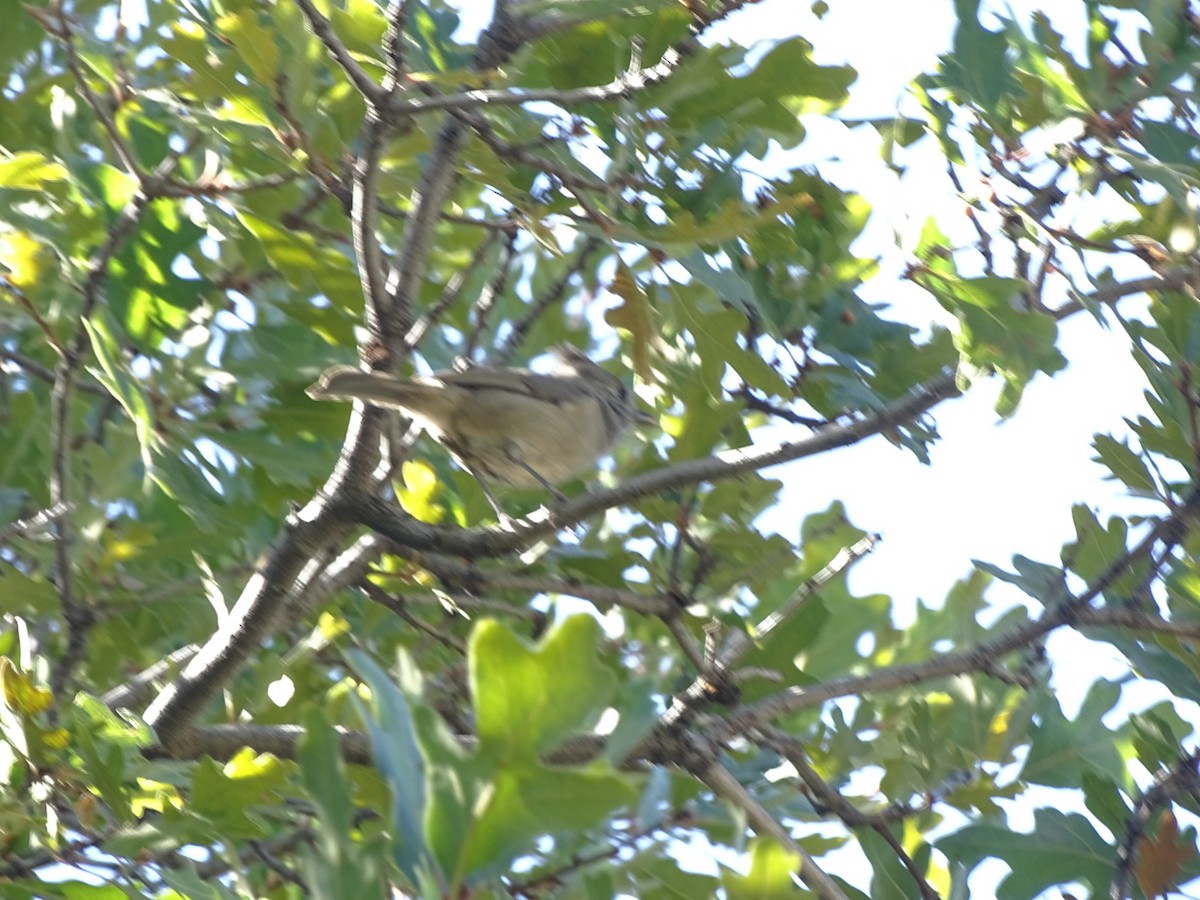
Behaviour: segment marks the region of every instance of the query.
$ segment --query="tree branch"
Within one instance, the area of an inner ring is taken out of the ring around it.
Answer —
[[[848,900],[846,895],[832,878],[821,869],[814,860],[791,836],[749,793],[728,770],[714,760],[700,771],[692,771],[695,776],[718,796],[745,812],[750,828],[758,834],[775,840],[783,849],[799,858],[799,878],[822,900]]]
[[[323,489],[286,522],[277,542],[245,586],[229,617],[189,662],[182,673],[156,697],[144,714],[167,753],[186,755],[196,736],[192,721],[272,631],[285,611],[302,611],[306,594],[319,581],[331,551],[349,535],[353,498],[373,492],[370,481],[386,411],[354,405],[342,453]],[[425,270],[432,233],[453,176],[456,146],[462,139],[463,128],[450,119],[443,128],[441,139],[417,194],[393,274],[396,284],[388,289],[391,302],[381,311],[380,333],[402,336],[410,323],[411,307]],[[476,62],[482,68],[496,65],[520,44],[511,20],[499,14],[482,36]],[[309,0],[297,0],[315,31],[353,79],[358,77],[340,56],[346,51]],[[371,184],[362,183],[363,205],[359,223],[364,237],[369,234],[368,194]],[[360,83],[368,98],[378,94]],[[372,277],[369,271],[362,278],[369,285]],[[389,355],[399,343],[384,348]]]
[[[823,779],[811,765],[801,743],[790,735],[769,726],[758,730],[756,737],[765,745],[784,756],[796,771],[799,778],[808,789],[816,802],[835,814],[850,829],[866,827],[877,831],[892,848],[917,884],[924,900],[938,900],[938,895],[892,833],[890,827],[896,820],[862,812]]]
[[[860,676],[849,676],[814,685],[792,688],[735,711],[715,728],[714,739],[729,740],[782,714],[819,706],[832,699],[900,687],[974,671],[983,671],[1009,653],[1029,645],[1055,629],[1076,622],[1076,615],[1137,563],[1149,559],[1155,547],[1161,544],[1165,551],[1175,546],[1184,536],[1188,522],[1200,512],[1200,490],[1197,490],[1169,516],[1159,521],[1138,545],[1115,561],[1084,593],[1048,607],[1040,617],[964,649],[923,662],[882,668]]]
[[[1133,878],[1137,847],[1155,810],[1171,802],[1174,796],[1181,791],[1195,798],[1200,790],[1200,776],[1197,771],[1200,766],[1200,748],[1196,748],[1157,774],[1152,785],[1141,797],[1127,819],[1126,828],[1116,853],[1116,871],[1110,893],[1111,900],[1122,900],[1130,895],[1130,883]]]
[[[295,0],[313,32],[325,47],[327,51],[355,87],[371,105],[377,104],[385,98],[385,92],[362,68],[353,57],[348,49],[336,34],[328,20],[319,12],[311,0]]]
[[[1083,310],[1089,305],[1111,305],[1125,297],[1150,292],[1176,290],[1189,285],[1196,287],[1200,282],[1200,259],[1195,259],[1189,264],[1171,268],[1151,276],[1103,285],[1085,297],[1072,292],[1073,298],[1051,312],[1052,317],[1060,321]]]
[[[581,103],[598,102],[631,97],[639,91],[662,82],[674,72],[687,55],[679,49],[672,48],[653,66],[626,73],[606,84],[572,89],[479,89],[420,99],[396,100],[389,104],[388,113],[395,115],[416,115],[437,110],[473,109],[490,106],[510,106],[538,102],[549,102],[565,107]]]
[[[365,494],[346,498],[348,515],[404,547],[420,551],[430,551],[476,557],[500,555],[530,547],[535,541],[576,524],[597,513],[643,498],[703,481],[721,480],[847,446],[911,421],[944,400],[960,395],[952,374],[944,373],[895,403],[849,424],[830,426],[805,439],[785,442],[767,449],[731,450],[706,458],[690,460],[635,476],[612,488],[582,495],[549,509],[544,508],[504,526],[495,525],[477,529],[450,528],[419,523],[383,499]]]

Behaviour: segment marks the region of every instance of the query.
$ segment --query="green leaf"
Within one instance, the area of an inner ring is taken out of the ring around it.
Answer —
[[[134,426],[147,479],[156,477],[155,454],[159,447],[159,440],[148,400],[138,381],[133,378],[120,358],[120,350],[106,315],[101,309],[92,318],[82,321],[91,340],[92,348],[102,368],[101,372],[94,373],[99,380],[119,402]]]
[[[941,303],[959,319],[959,330],[954,343],[966,360],[979,369],[993,370],[1002,375],[1006,382],[996,411],[1006,418],[1014,413],[1025,386],[1039,370],[1051,375],[1066,366],[1066,360],[1056,347],[1058,331],[1055,319],[1044,313],[1019,309],[1017,302],[1024,294],[1024,283],[1016,279],[993,277],[962,279],[945,274],[928,279],[930,288]]]
[[[143,347],[153,346],[165,337],[174,338],[188,321],[189,313],[197,307],[210,286],[206,279],[179,275],[180,258],[195,252],[206,230],[190,219],[181,216],[178,208],[163,204],[152,204],[141,218],[136,233],[112,261],[107,284],[110,308],[130,336]]]
[[[1048,605],[1059,601],[1064,597],[1063,572],[1060,567],[1032,560],[1019,554],[1013,557],[1014,573],[1004,570],[995,565],[978,560],[972,560],[972,564],[978,569],[1000,580],[1017,586],[1032,598]]]
[[[1106,467],[1109,471],[1112,478],[1121,482],[1134,491],[1156,496],[1158,486],[1146,462],[1128,446],[1127,441],[1118,441],[1108,435],[1096,434],[1092,445],[1097,454],[1093,459]]]
[[[1180,757],[1180,745],[1195,727],[1192,723],[1184,720],[1171,702],[1163,702],[1142,713],[1131,716],[1129,720],[1133,735],[1132,743],[1137,755],[1137,759],[1146,770],[1156,772],[1177,764]]]
[[[592,827],[615,808],[632,803],[636,795],[626,777],[614,774],[606,763],[596,762],[583,771],[543,765],[539,757],[597,716],[612,694],[614,675],[600,662],[598,622],[588,616],[572,616],[557,624],[536,648],[528,647],[501,624],[487,619],[475,626],[469,645],[469,671],[475,703],[479,750],[472,756],[454,748],[452,738],[425,716],[420,717],[421,742],[427,768],[430,801],[425,825],[428,842],[452,886],[473,883],[501,871],[539,835],[578,831]]]
[[[722,870],[720,881],[710,875],[682,870],[676,863],[659,853],[651,852],[642,852],[625,864],[624,868],[629,874],[633,882],[629,894],[641,900],[689,900],[693,898],[717,897],[717,890],[723,883],[725,874]],[[601,893],[590,893],[587,900],[610,900],[618,894],[612,890]]]
[[[1036,704],[1038,723],[1034,728],[1028,754],[1021,775],[1023,780],[1053,787],[1078,787],[1083,770],[1105,776],[1119,784],[1124,784],[1128,779],[1122,750],[1128,747],[1128,740],[1105,725],[1102,719],[1115,705],[1120,695],[1120,684],[1099,679],[1090,688],[1076,718],[1070,721],[1064,716],[1054,695],[1043,695]]]
[[[459,26],[459,18],[456,12],[447,8],[434,8],[422,5],[415,8],[411,14],[411,30],[422,67],[430,71],[443,72],[466,67],[470,61],[470,54],[454,41],[453,37]]]
[[[1143,120],[1140,127],[1140,138],[1148,152],[1149,156],[1165,164],[1179,167],[1194,179],[1200,172],[1197,166],[1198,159],[1196,142],[1194,137],[1173,124]]]
[[[55,611],[59,603],[57,591],[43,575],[30,575],[15,568],[6,568],[3,574],[4,581],[3,588],[0,592],[0,613],[33,617],[44,616]]]
[[[139,185],[135,177],[111,165],[84,163],[72,163],[72,173],[76,178],[76,184],[100,201],[110,221],[125,209],[138,191]]]
[[[1082,632],[1087,636],[1110,644],[1128,659],[1138,677],[1157,680],[1177,696],[1200,702],[1200,662],[1191,641],[1181,640],[1178,636],[1165,634],[1133,635],[1128,630],[1111,628],[1083,628]]]
[[[274,30],[263,26],[257,21],[255,12],[248,10],[240,13],[228,13],[219,17],[216,24],[224,36],[237,50],[257,80],[259,85],[269,86],[274,84],[279,65],[279,52],[275,42]]]
[[[164,883],[177,893],[176,897],[166,893],[157,894],[157,900],[181,900],[239,900],[239,894],[218,881],[204,879],[193,869],[184,868],[180,869],[164,868],[162,875]]]
[[[259,241],[271,264],[280,271],[291,284],[305,289],[314,285],[332,302],[339,305],[351,301],[361,304],[361,291],[356,270],[344,254],[339,250],[320,244],[310,235],[282,228],[277,224],[249,214],[240,216],[246,227]]]
[[[812,58],[812,45],[798,36],[777,42],[747,75],[731,74],[745,63],[741,48],[727,47],[724,52],[692,56],[680,69],[680,76],[646,92],[645,102],[662,109],[672,123],[672,131],[679,137],[703,130],[711,141],[720,144],[727,133],[731,144],[743,148],[753,147],[753,136],[771,137],[787,148],[797,145],[806,134],[800,116],[806,112],[827,111],[844,103],[857,72],[848,66],[819,66]]]
[[[1072,511],[1077,537],[1075,541],[1063,546],[1063,564],[1068,566],[1090,585],[1122,558],[1127,552],[1128,526],[1124,519],[1117,517],[1110,518],[1108,528],[1104,527],[1087,506],[1077,505]],[[1130,572],[1128,578],[1119,579],[1105,592],[1109,596],[1120,596],[1123,591],[1133,589],[1141,573],[1135,570]]]
[[[360,651],[351,651],[349,658],[356,671],[371,689],[373,715],[364,715],[370,737],[376,764],[386,780],[392,795],[393,857],[400,870],[414,887],[421,883],[421,869],[432,864],[422,827],[426,807],[424,767],[419,750],[407,698],[382,669],[368,656]]]
[[[751,233],[759,227],[774,221],[781,215],[804,207],[811,199],[805,193],[780,198],[759,208],[749,204],[741,196],[728,198],[714,209],[699,214],[687,209],[677,209],[667,224],[655,224],[647,219],[632,225],[613,224],[605,229],[605,233],[614,238],[669,249],[692,251],[685,256],[690,272],[697,278],[703,276],[713,281],[714,286],[730,283],[721,275],[726,270],[708,263],[692,250],[698,245],[711,245]]]
[[[303,781],[318,810],[315,850],[305,860],[304,870],[309,890],[319,900],[339,900],[384,896],[378,857],[365,849],[355,840],[354,807],[335,732],[319,708],[313,705],[306,718],[304,734],[298,744],[297,755]]]
[[[477,711],[477,731],[480,742],[480,755],[498,760],[517,759],[532,761],[541,753],[551,749],[585,723],[589,715],[611,696],[616,681],[611,671],[601,662],[598,644],[601,635],[599,624],[589,616],[578,615],[567,618],[553,628],[536,648],[531,648],[496,620],[482,620],[473,631],[470,646],[470,675]]]
[[[222,834],[232,838],[257,838],[263,836],[265,829],[251,812],[255,807],[278,801],[278,790],[283,786],[284,774],[279,760],[268,754],[260,755],[248,748],[244,748],[222,766],[207,757],[199,761],[193,775],[191,812],[205,818]]]
[[[998,885],[996,900],[1026,900],[1051,887],[1077,881],[1083,884],[1093,896],[1106,896],[1113,872],[1114,848],[1099,836],[1089,821],[1080,814],[1066,814],[1054,809],[1035,810],[1035,826],[1031,833],[1025,834],[1014,831],[1001,824],[972,825],[938,841],[935,848],[946,854],[952,864],[962,864],[970,871],[986,858],[995,858],[1007,863],[1012,870]]]
[[[870,886],[870,900],[908,900],[913,894],[914,883],[913,878],[901,861],[892,847],[882,836],[870,829],[862,828],[857,831],[864,854],[871,863],[872,875]],[[898,840],[904,840],[900,828],[892,826],[893,835]],[[928,853],[928,845],[922,844],[922,848]]]
[[[1114,834],[1122,834],[1127,827],[1131,810],[1129,805],[1119,788],[1112,780],[1089,770],[1082,773],[1081,782],[1085,805],[1094,816]]]
[[[984,30],[978,22],[979,0],[955,0],[955,9],[958,22],[952,52],[940,58],[941,72],[938,78],[940,84],[954,91],[958,99],[973,102],[999,119],[996,125],[1005,123],[1001,113],[1003,98],[1016,91],[1011,67],[1008,62],[1008,41],[1004,34]]]

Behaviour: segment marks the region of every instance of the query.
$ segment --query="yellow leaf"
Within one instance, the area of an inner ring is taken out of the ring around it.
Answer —
[[[38,283],[46,270],[49,254],[40,242],[23,232],[12,232],[0,237],[0,266],[7,270],[7,280],[18,287],[27,290]]]
[[[644,382],[649,382],[653,379],[649,361],[649,351],[654,332],[653,311],[647,295],[638,283],[633,274],[623,262],[619,262],[609,290],[623,300],[622,304],[606,312],[604,318],[609,325],[629,331],[631,339],[630,353],[636,374]]]
[[[319,617],[316,632],[327,642],[331,642],[339,636],[349,631],[351,625],[343,618],[334,616],[324,611]]]
[[[238,751],[226,764],[223,769],[223,774],[231,779],[242,778],[258,778],[270,773],[278,767],[278,758],[269,753],[260,754],[247,747]]]
[[[61,163],[35,152],[21,152],[0,161],[0,187],[10,189],[35,191],[44,189],[45,185],[69,180],[69,172]]]
[[[0,684],[2,688],[4,700],[8,708],[23,716],[29,717],[44,711],[52,704],[53,696],[49,690],[35,686],[29,677],[17,670],[13,663],[6,657],[0,659]]]
[[[443,506],[432,501],[441,488],[436,473],[429,465],[419,461],[408,461],[402,464],[402,476],[403,486],[397,489],[397,497],[403,509],[419,521],[435,524],[441,521],[445,511]]]
[[[139,790],[143,793],[132,799],[131,807],[135,816],[141,816],[145,811],[161,812],[168,808],[183,809],[184,804],[177,788],[170,784],[140,777],[137,780]]]

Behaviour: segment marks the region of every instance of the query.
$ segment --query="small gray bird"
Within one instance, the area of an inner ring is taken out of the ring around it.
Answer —
[[[306,392],[314,399],[354,400],[402,410],[448,450],[460,464],[477,479],[501,520],[507,518],[488,488],[488,480],[520,487],[542,486],[562,498],[554,486],[580,473],[601,458],[635,422],[652,423],[656,420],[638,411],[629,388],[619,379],[597,365],[574,346],[557,347],[558,365],[552,373],[542,374],[523,368],[481,366],[462,371],[439,371],[430,376],[407,379],[340,366],[329,369]]]

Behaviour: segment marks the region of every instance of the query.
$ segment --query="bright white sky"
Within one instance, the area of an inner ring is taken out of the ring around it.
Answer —
[[[1123,333],[1102,329],[1093,319],[1078,316],[1064,326],[1061,347],[1071,366],[1051,379],[1041,376],[1030,385],[1014,419],[1001,423],[993,411],[999,384],[980,384],[964,398],[938,408],[935,417],[941,437],[928,468],[881,439],[775,471],[785,482],[785,501],[770,521],[781,533],[795,536],[802,516],[842,499],[854,524],[883,533],[884,541],[851,574],[856,594],[879,592],[895,596],[901,622],[913,613],[917,599],[938,606],[953,582],[969,573],[973,557],[1005,566],[1016,552],[1052,564],[1074,532],[1070,507],[1087,502],[1104,521],[1109,514],[1137,509],[1137,503],[1102,478],[1104,470],[1090,459],[1093,433],[1124,434],[1123,419],[1143,411],[1142,374],[1133,362]],[[786,0],[768,0],[746,10],[733,32],[741,43],[763,35],[801,34],[813,44],[819,63],[849,63],[860,72],[843,119],[870,118],[920,112],[904,91],[912,76],[934,69],[938,55],[951,47],[954,23],[951,0],[925,0],[917,4],[892,4],[861,0],[838,0],[820,22],[804,7]],[[900,182],[882,164],[870,132],[857,136],[835,122],[814,121],[800,158],[839,185],[860,191],[878,212],[856,250],[861,256],[883,255],[884,272],[862,292],[869,301],[891,304],[898,318],[918,324],[925,318],[945,322],[943,310],[899,277],[925,217],[935,214],[943,231],[965,246],[974,236],[934,147],[905,160],[910,170]],[[1056,665],[1055,684],[1067,715],[1073,717],[1088,685],[1098,677],[1116,677],[1128,668],[1117,653],[1063,631],[1052,636],[1047,648]],[[1009,0],[1004,6],[1024,20],[1034,8],[1046,12],[1070,43],[1084,37],[1083,2]],[[972,896],[991,896],[1007,867],[993,861],[979,866],[971,880]],[[1155,685],[1133,684],[1126,688],[1120,710],[1141,709],[1163,699],[1165,693]],[[988,595],[999,608],[1024,599],[1016,590],[996,584]],[[1013,825],[1032,824],[1027,806],[1011,805]],[[1188,702],[1179,713],[1200,722],[1200,709]],[[1036,801],[1065,805],[1044,790]],[[838,872],[856,883],[853,865]]]

